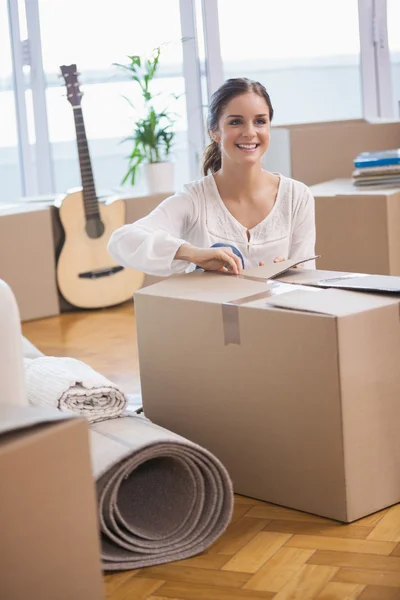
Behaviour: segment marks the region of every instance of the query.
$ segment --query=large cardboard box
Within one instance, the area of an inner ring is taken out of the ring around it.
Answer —
[[[350,177],[353,170],[353,160],[360,152],[398,148],[400,144],[400,121],[393,121],[381,120],[374,122],[369,122],[363,119],[314,123],[308,123],[273,127],[271,133],[271,143],[264,160],[266,168],[301,181],[307,185],[312,185],[332,179]]]
[[[353,185],[350,179],[337,179],[310,187],[315,199],[317,241],[316,248],[321,257],[318,264],[321,269],[350,271],[391,275],[400,275],[400,187],[392,188],[360,189]]]
[[[61,412],[27,406],[13,406],[2,404],[0,408],[0,476],[1,482],[0,539],[1,587],[0,596],[6,600],[102,600],[104,596],[100,557],[99,531],[94,479],[91,471],[87,422],[79,418],[68,418]]]
[[[346,522],[351,521],[400,501],[400,446],[398,442],[400,423],[400,344],[399,297],[331,290],[314,290],[266,281],[271,275],[271,268],[263,267],[245,272],[248,277],[237,277],[199,271],[175,277],[139,291],[135,296],[140,368],[144,412],[151,420],[200,444],[216,454],[229,470],[237,493]],[[300,275],[318,277],[318,272],[299,268]]]
[[[57,315],[60,311],[55,266],[55,249],[53,237],[51,210],[47,204],[28,204],[0,206],[0,278],[9,284],[16,297],[22,321],[35,319]]]
[[[155,194],[136,196],[120,196],[126,201],[126,223],[132,223],[146,216],[160,204],[166,198],[173,195],[173,191],[167,192]]]

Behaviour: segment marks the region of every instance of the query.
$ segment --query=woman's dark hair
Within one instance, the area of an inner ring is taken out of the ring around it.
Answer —
[[[269,94],[265,88],[261,83],[245,78],[232,78],[225,81],[214,93],[211,97],[209,105],[208,126],[209,132],[217,131],[220,118],[227,104],[234,98],[249,92],[256,93],[266,101],[269,109],[269,119],[272,120],[273,116],[273,109]],[[213,174],[221,168],[221,153],[219,145],[216,141],[212,140],[205,150],[203,156],[203,163],[202,167],[203,173],[206,176],[210,170]]]

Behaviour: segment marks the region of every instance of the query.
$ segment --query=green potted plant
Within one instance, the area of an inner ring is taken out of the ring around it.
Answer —
[[[162,47],[157,47],[150,58],[142,58],[138,55],[128,56],[129,62],[126,66],[115,62],[115,65],[129,71],[132,79],[139,87],[143,103],[142,111],[139,110],[134,126],[132,135],[125,138],[123,142],[129,141],[134,144],[132,150],[128,156],[128,169],[121,183],[135,184],[137,178],[139,167],[143,168],[149,193],[155,193],[174,190],[173,176],[173,164],[170,160],[171,147],[175,136],[173,128],[174,120],[174,114],[165,109],[160,111],[156,110],[154,100],[159,95],[153,93],[151,84],[157,71]],[[137,110],[130,100],[126,98],[133,108]]]

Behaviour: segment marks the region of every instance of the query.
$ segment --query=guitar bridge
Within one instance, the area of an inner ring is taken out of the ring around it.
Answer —
[[[115,266],[107,268],[100,269],[79,273],[79,278],[96,279],[103,277],[107,277],[119,272],[125,268],[122,266]]]

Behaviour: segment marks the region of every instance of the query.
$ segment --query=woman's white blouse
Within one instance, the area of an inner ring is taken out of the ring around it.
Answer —
[[[118,264],[156,276],[165,276],[192,270],[196,265],[180,260],[174,260],[177,250],[184,243],[189,243],[195,246],[206,248],[218,242],[234,245],[242,254],[246,268],[257,267],[260,261],[267,265],[279,256],[288,259],[305,259],[315,255],[315,222],[314,199],[308,187],[300,182],[279,174],[280,180],[276,200],[272,210],[264,220],[249,230],[236,220],[226,207],[220,196],[213,175],[209,175],[199,180],[185,185],[181,191],[166,199],[147,216],[131,224],[124,225],[113,233],[108,244],[109,253]],[[314,262],[308,262],[306,268],[315,268]]]

